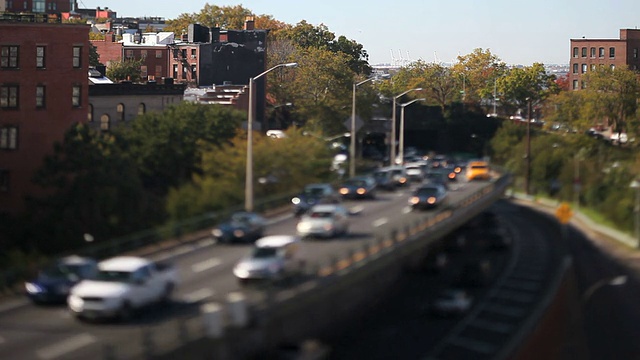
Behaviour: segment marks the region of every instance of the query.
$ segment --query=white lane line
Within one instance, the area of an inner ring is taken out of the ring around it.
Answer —
[[[39,359],[48,360],[57,358],[65,354],[79,349],[92,343],[96,342],[96,338],[89,334],[85,333],[67,339],[63,341],[53,345],[47,347],[37,351],[36,353]]]
[[[403,214],[407,214],[412,212],[412,208],[409,206],[407,206],[403,208],[402,211]]]
[[[387,223],[388,222],[388,218],[382,218],[375,220],[372,224],[373,227],[379,227]]]
[[[211,259],[198,263],[195,264],[191,266],[192,271],[197,273],[200,272],[208,270],[221,264],[223,262],[218,258],[211,258]]]
[[[214,295],[216,293],[212,290],[207,288],[203,288],[201,289],[196,291],[185,295],[185,300],[189,303],[195,303],[210,297]]]
[[[358,205],[350,208],[349,211],[351,214],[357,214],[361,213],[364,209],[364,206],[360,205]]]

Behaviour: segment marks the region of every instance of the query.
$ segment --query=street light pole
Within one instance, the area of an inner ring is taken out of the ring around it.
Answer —
[[[355,83],[353,83],[352,98],[351,128],[350,131],[350,146],[349,173],[350,177],[355,177],[356,153],[356,97],[356,93],[357,87],[368,82],[377,79],[374,77]]]
[[[245,211],[253,211],[254,205],[253,197],[254,193],[253,184],[253,132],[254,110],[254,88],[255,80],[278,68],[285,67],[293,67],[297,66],[297,63],[285,63],[281,64],[278,64],[254,77],[249,77],[249,90],[248,109],[247,132],[247,144],[245,188]]]
[[[396,104],[398,99],[408,93],[414,91],[421,91],[423,88],[413,88],[393,97],[392,114],[391,136],[390,137],[390,164],[392,167],[395,163],[396,151],[395,147],[396,137]]]
[[[605,286],[618,286],[626,284],[628,277],[625,275],[621,275],[615,277],[602,279],[598,281],[588,288],[583,295],[581,301],[584,306],[594,293],[599,289]]]
[[[530,196],[531,161],[531,133],[530,135],[531,129],[531,98],[526,98],[528,105],[528,115],[526,129],[526,155],[525,174],[525,194]]]
[[[634,221],[634,234],[637,241],[636,247],[640,248],[640,181],[634,178],[629,187],[635,190]]]
[[[399,157],[401,162],[401,166],[404,162],[404,130],[405,120],[404,122],[405,107],[415,102],[420,101],[424,101],[427,99],[423,98],[419,98],[400,105],[401,109],[400,129],[399,140]]]

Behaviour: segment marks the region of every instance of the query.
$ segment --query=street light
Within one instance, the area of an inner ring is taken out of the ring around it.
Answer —
[[[630,188],[635,189],[636,195],[635,193],[634,220],[634,234],[637,240],[636,246],[640,248],[640,181],[634,179],[630,184]]]
[[[285,63],[281,64],[278,64],[254,77],[249,77],[249,91],[248,112],[247,135],[247,151],[245,189],[245,211],[253,211],[254,204],[253,203],[253,159],[252,140],[254,109],[254,92],[253,87],[256,80],[270,72],[278,68],[285,67],[296,67],[298,63]]]
[[[372,77],[354,84],[353,82],[352,100],[351,129],[350,130],[350,148],[349,173],[350,177],[355,177],[356,143],[356,91],[357,87],[368,82],[372,81],[376,79],[376,77]]]
[[[400,104],[401,110],[400,128],[399,141],[399,155],[401,163],[402,165],[404,162],[404,121],[405,107],[415,102],[420,101],[424,101],[427,99],[425,98],[418,98],[420,99],[415,99],[410,101],[406,103]]]
[[[525,193],[527,196],[530,195],[530,190],[531,168],[531,133],[530,135],[531,129],[531,98],[527,97],[526,99],[528,107],[528,115],[526,127],[526,149],[525,180]]]
[[[421,91],[423,88],[413,88],[393,97],[392,116],[391,136],[390,143],[390,164],[392,167],[395,163],[396,151],[395,147],[396,129],[396,105],[397,99],[405,95],[410,92],[415,91]]]

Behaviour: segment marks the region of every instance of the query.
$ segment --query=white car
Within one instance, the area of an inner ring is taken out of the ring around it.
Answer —
[[[297,225],[297,234],[302,237],[321,237],[330,238],[338,235],[347,233],[349,225],[349,212],[344,206],[337,204],[325,204],[313,206],[306,214],[302,216]]]
[[[256,241],[251,251],[236,264],[233,269],[234,274],[242,285],[252,280],[258,280],[277,281],[297,274],[302,272],[305,262],[305,258],[303,254],[299,237],[288,235],[273,235],[264,237]]]
[[[79,318],[120,318],[125,320],[131,316],[135,310],[156,302],[168,300],[177,282],[177,276],[176,269],[166,264],[158,264],[148,259],[131,256],[119,256],[99,262],[96,278],[83,280],[72,288],[67,301],[68,307],[72,314]]]

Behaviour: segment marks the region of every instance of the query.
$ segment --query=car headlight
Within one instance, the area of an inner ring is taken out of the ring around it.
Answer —
[[[297,225],[297,230],[300,231],[306,231],[310,229],[311,228],[311,224],[307,222],[299,222]]]
[[[357,191],[357,192],[359,195],[363,195],[367,192],[366,189],[362,188],[358,188]]]
[[[238,230],[240,229],[236,230],[233,233],[235,237],[243,237],[245,234],[246,233],[242,230]]]
[[[349,189],[345,187],[341,188],[340,188],[339,192],[341,193],[339,194],[346,195],[349,193]]]
[[[247,278],[249,275],[250,274],[248,270],[242,267],[235,267],[233,271],[237,278]]]
[[[419,197],[415,196],[409,199],[409,203],[413,205],[415,205],[419,203],[420,201]]]
[[[223,234],[222,230],[218,229],[213,229],[212,231],[212,235],[219,238],[223,236]]]
[[[297,205],[301,203],[301,199],[299,197],[296,197],[292,198],[291,202],[295,205]]]
[[[84,302],[82,298],[76,295],[71,295],[67,298],[67,302],[71,310],[77,311],[81,310],[84,304]]]
[[[437,202],[437,198],[433,196],[427,199],[427,203],[432,205],[436,203]]]
[[[28,293],[35,294],[45,292],[45,289],[42,287],[38,285],[33,283],[28,282],[26,283],[25,284],[25,288]]]

